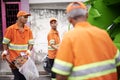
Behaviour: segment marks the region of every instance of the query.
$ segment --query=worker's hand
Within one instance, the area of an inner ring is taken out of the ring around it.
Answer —
[[[27,50],[26,53],[29,57],[31,55],[31,51],[29,50]]]
[[[24,52],[20,52],[20,55],[25,58],[28,58],[28,55]]]
[[[1,55],[2,59],[5,60],[8,53],[7,50],[4,50]]]

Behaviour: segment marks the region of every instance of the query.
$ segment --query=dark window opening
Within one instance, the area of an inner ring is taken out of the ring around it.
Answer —
[[[19,5],[17,4],[6,4],[6,23],[7,27],[15,23],[17,19],[16,14],[17,16],[17,12],[19,11]]]
[[[3,0],[3,2],[20,2],[20,0]]]

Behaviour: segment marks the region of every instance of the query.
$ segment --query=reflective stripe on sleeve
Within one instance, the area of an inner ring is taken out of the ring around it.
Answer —
[[[116,66],[120,66],[120,53],[118,49],[117,52],[117,53],[115,57],[116,62]]]
[[[10,39],[4,37],[3,40],[2,44],[3,43],[4,44],[8,44],[10,41]]]
[[[55,40],[53,39],[52,39],[49,41],[50,45],[53,44],[55,44]]]
[[[29,44],[34,44],[34,42],[32,38],[30,41],[29,39]]]
[[[28,48],[28,44],[24,45],[20,45],[12,44],[10,42],[9,47],[9,49],[14,50],[27,50]]]
[[[50,46],[48,46],[48,50],[56,50]]]
[[[69,75],[71,71],[72,67],[72,64],[67,62],[62,61],[58,59],[55,59],[54,64],[52,70],[53,71],[60,74],[65,75]]]
[[[74,76],[69,77],[69,79],[67,80],[89,80],[87,79],[98,77],[106,75],[110,73],[115,73],[116,71],[116,69],[111,69],[113,70],[102,71],[104,72],[98,72],[94,74],[90,74],[85,76],[78,76],[74,77]]]
[[[91,78],[97,77],[105,75],[116,72],[115,60],[107,60],[109,61],[104,61],[91,64],[87,64],[87,65],[80,66],[73,68],[73,71],[70,78],[72,78],[69,80],[74,80],[74,78],[78,78],[75,80],[85,80]]]

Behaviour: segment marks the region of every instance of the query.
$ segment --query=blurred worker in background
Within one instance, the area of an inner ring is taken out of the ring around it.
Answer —
[[[65,34],[62,41],[60,46],[59,47],[54,63],[52,70],[54,72],[57,74],[56,77],[57,80],[118,80],[118,78],[120,75],[120,53],[119,51],[115,46],[111,39],[105,30],[100,29],[92,25],[88,22],[87,23],[87,18],[88,14],[86,6],[81,2],[73,2],[69,4],[66,9],[68,21],[74,26],[74,29],[71,30]]]
[[[54,59],[56,56],[57,51],[59,46],[60,41],[59,32],[58,33],[57,28],[58,22],[57,24],[57,19],[53,17],[53,18],[50,19],[50,24],[51,28],[50,32],[49,32],[47,37],[48,43],[48,55],[49,61],[51,65],[52,68],[54,60]],[[55,73],[51,71],[51,80],[55,80],[55,76],[56,77]]]

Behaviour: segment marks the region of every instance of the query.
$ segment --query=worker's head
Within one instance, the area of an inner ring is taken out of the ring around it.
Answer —
[[[25,11],[19,11],[17,14],[18,21],[24,24],[27,22],[28,18],[28,16],[32,15],[30,14]]]
[[[74,25],[76,21],[82,21],[86,20],[87,16],[87,7],[81,2],[73,2],[69,4],[66,9],[67,17],[70,23],[72,23]]]
[[[52,29],[56,29],[58,24],[57,23],[57,19],[53,17],[51,18],[50,19],[50,25]]]

